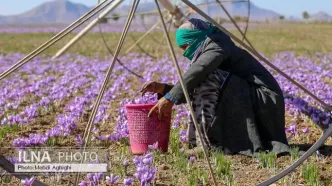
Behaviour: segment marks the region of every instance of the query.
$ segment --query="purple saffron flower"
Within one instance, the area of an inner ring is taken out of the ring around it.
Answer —
[[[297,131],[296,128],[296,124],[291,125],[288,129],[287,127],[286,132],[290,132],[291,134],[295,135]]]
[[[152,145],[148,145],[148,148],[152,150],[156,150],[158,147],[158,141],[156,142]]]
[[[80,184],[79,182],[79,186],[88,186],[88,183],[86,181],[82,180]]]
[[[172,129],[176,129],[180,127],[180,120],[177,116],[174,120],[172,127]]]
[[[11,162],[13,164],[20,162],[14,157],[8,157],[7,160]]]
[[[99,129],[95,127],[92,129],[92,131],[94,134],[98,134],[99,133]]]
[[[101,136],[97,136],[97,139],[101,141],[104,141],[108,139],[109,138],[105,135],[99,135]]]
[[[157,169],[154,167],[150,167],[150,169],[147,165],[144,165],[137,167],[137,170],[135,174],[133,175],[140,181],[140,185],[146,185],[151,183],[155,177],[156,171]]]
[[[102,180],[104,175],[103,173],[97,173],[96,177],[97,177],[98,180]]]
[[[137,166],[143,163],[141,157],[137,156],[136,155],[133,159],[134,164]]]
[[[130,178],[125,178],[123,182],[123,184],[127,186],[131,186],[133,184],[134,180],[135,179],[128,177]]]
[[[82,147],[83,145],[83,141],[81,136],[79,134],[77,137],[76,135],[75,141],[77,142],[79,147]]]
[[[330,117],[326,117],[326,119],[322,122],[324,125],[328,125],[329,123],[330,118],[329,120]]]
[[[119,178],[120,177],[113,174],[110,174],[110,176],[106,176],[106,183],[110,184],[114,184],[118,183]]]
[[[146,165],[150,165],[153,161],[153,157],[152,153],[147,153],[149,154],[146,154],[143,158],[142,162]]]
[[[186,130],[182,130],[179,132],[180,138],[180,142],[183,143],[187,142],[187,131]]]
[[[103,173],[89,173],[87,176],[87,177],[89,180],[91,184],[91,185],[95,186],[99,184],[100,180],[102,180],[102,179],[104,175]]]
[[[49,98],[48,97],[44,97],[40,100],[39,104],[42,106],[48,106],[50,103],[51,102]]]
[[[36,178],[32,177],[29,179],[27,178],[23,180],[21,180],[22,185],[25,186],[32,186],[33,183],[35,179]]]
[[[88,175],[87,173],[87,177],[91,183],[92,182],[94,181],[94,175],[95,177],[94,173],[89,173]]]
[[[195,161],[195,156],[190,156],[189,161],[192,165]]]

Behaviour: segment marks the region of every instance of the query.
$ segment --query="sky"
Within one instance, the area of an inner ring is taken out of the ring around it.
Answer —
[[[316,13],[320,11],[323,11],[331,15],[332,15],[332,0],[251,0],[254,4],[262,8],[273,10],[279,13],[288,17],[293,16],[301,17],[303,11],[307,11],[311,14]],[[50,0],[9,0],[11,1],[4,0],[0,0],[0,15],[13,15],[21,13]],[[71,0],[69,1],[76,2],[85,4],[89,6],[94,6],[99,0]],[[146,1],[144,0],[141,2]]]

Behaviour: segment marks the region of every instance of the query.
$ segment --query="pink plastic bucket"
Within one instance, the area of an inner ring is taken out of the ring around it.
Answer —
[[[162,152],[167,152],[168,148],[169,138],[170,134],[170,130],[171,116],[168,118],[162,118],[162,122],[157,119],[157,113],[152,114],[151,118],[148,118],[148,114],[150,110],[155,104],[128,104],[124,106],[126,107],[128,125],[130,142],[131,150],[133,154],[143,154],[148,151],[148,145],[151,145],[158,141],[158,147]]]

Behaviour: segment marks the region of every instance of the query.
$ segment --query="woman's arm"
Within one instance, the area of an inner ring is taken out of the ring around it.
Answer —
[[[167,94],[174,86],[175,85],[169,84],[164,84],[164,89],[162,94],[158,93],[157,96],[158,96],[158,100]]]
[[[193,92],[194,88],[198,86],[207,76],[207,75],[211,73],[221,65],[225,60],[229,58],[230,54],[230,51],[221,46],[217,43],[211,40],[205,44],[205,48],[200,55],[184,75],[183,78],[184,84],[187,89],[189,94]],[[167,99],[171,100],[174,104],[178,105],[186,102],[184,94],[181,86],[179,82],[164,96]]]

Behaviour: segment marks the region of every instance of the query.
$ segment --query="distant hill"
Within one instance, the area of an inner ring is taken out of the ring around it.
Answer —
[[[275,19],[279,19],[279,14],[273,11],[261,8],[257,6],[252,3],[250,3],[250,20],[253,20],[260,21],[268,19],[270,20]],[[225,7],[232,16],[238,16],[247,17],[248,11],[248,3],[244,2],[240,3],[239,2],[235,2],[231,3],[229,2],[224,4]],[[225,18],[228,16],[223,12],[223,11],[219,5],[215,3],[215,0],[202,0],[202,3],[208,2],[211,3],[207,6],[205,5],[199,6],[203,11],[209,15],[214,18],[218,16]],[[156,10],[156,6],[155,3],[151,2],[145,2],[144,4],[140,4],[137,10],[137,12],[145,12],[152,11]],[[130,6],[126,5],[127,6],[123,6],[115,11],[115,12],[120,14],[124,14],[128,12],[130,8]],[[147,22],[152,22],[156,21],[159,17],[151,18],[155,16],[149,16],[150,20],[147,20]],[[125,21],[124,17],[121,21]]]
[[[67,24],[73,22],[92,8],[82,4],[76,3],[66,0],[54,0],[42,4],[28,11],[21,14],[9,16],[0,16],[0,24]],[[250,20],[258,21],[275,20],[279,19],[280,14],[271,10],[261,8],[252,3],[251,2],[250,7],[251,15]],[[244,2],[240,3],[238,2],[228,3],[223,4],[225,6],[232,16],[238,16],[247,17],[248,9],[248,3]],[[214,17],[220,16],[226,19],[226,14],[222,10],[219,5],[215,3],[215,0],[199,0],[202,2],[207,2],[213,3],[208,6],[199,6],[203,11]],[[140,12],[156,11],[156,7],[153,1],[142,1],[137,10],[138,14]],[[332,17],[324,12],[320,12],[311,16],[310,20],[315,21],[332,21]],[[110,14],[110,16],[115,13],[122,15],[127,15],[131,5],[120,5],[115,11]],[[144,16],[144,21],[147,23],[153,23],[159,19],[157,15],[155,16]],[[136,16],[134,22],[141,25],[141,16]],[[126,20],[126,16],[116,22],[121,23]],[[110,22],[114,22],[112,19]]]
[[[295,16],[291,16],[287,18],[286,19],[286,20],[296,22],[301,22],[304,20],[302,18]]]
[[[257,6],[251,2],[249,6],[247,2],[238,3],[240,2],[235,2],[231,3],[225,3],[224,5],[225,7],[232,16],[238,16],[247,17],[248,13],[248,9],[250,6],[250,20],[261,21],[268,19],[268,20],[277,19],[279,18],[280,14],[277,13],[271,10],[261,8]],[[212,4],[216,1],[212,0],[209,0],[211,3],[205,10],[213,17],[220,16],[220,15],[225,18],[227,16],[223,11],[218,4]]]
[[[324,22],[332,22],[332,16],[328,14],[325,12],[319,12],[310,16],[309,21],[313,21]]]
[[[82,4],[78,4],[65,0],[56,0],[54,1],[46,2],[28,11],[18,15],[10,16],[0,16],[0,24],[42,24],[46,23],[48,24],[61,23],[67,23],[72,22],[87,12],[90,8]]]

